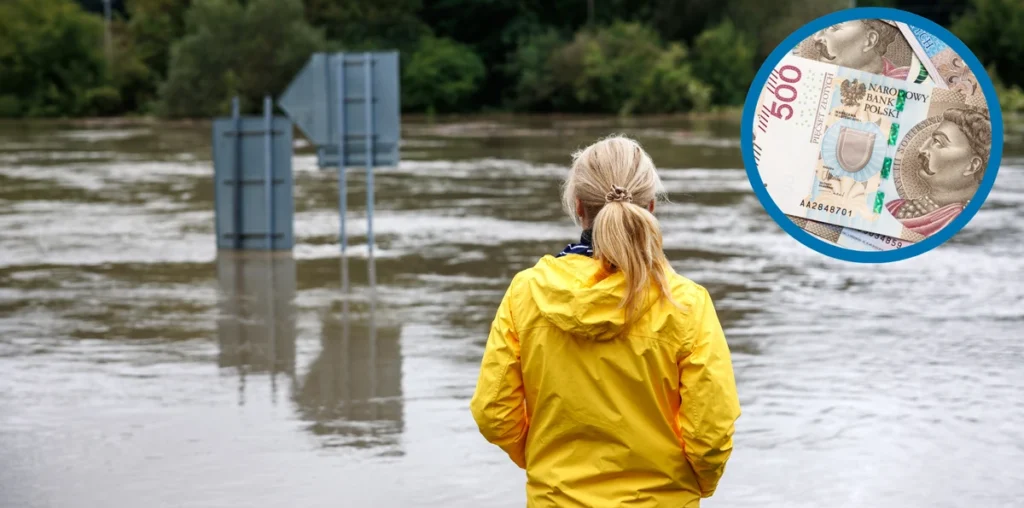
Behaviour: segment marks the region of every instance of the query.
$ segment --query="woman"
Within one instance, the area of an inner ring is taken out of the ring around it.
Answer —
[[[664,256],[659,225],[653,214],[654,204],[663,187],[650,158],[634,140],[612,136],[576,153],[562,194],[564,208],[584,230],[580,244],[571,244],[557,256],[546,255],[533,267],[516,274],[504,296],[492,324],[471,409],[483,436],[503,449],[518,466],[526,470],[528,507],[603,507],[633,506],[698,507],[701,498],[713,495],[731,452],[735,421],[740,415],[729,350],[707,290],[674,272]]]

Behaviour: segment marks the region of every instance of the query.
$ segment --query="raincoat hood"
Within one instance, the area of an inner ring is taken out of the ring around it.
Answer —
[[[561,258],[546,256],[537,263],[533,270],[534,277],[529,280],[529,290],[542,316],[567,333],[600,341],[610,340],[621,335],[625,330],[625,314],[620,306],[627,290],[622,272],[610,272],[603,268],[600,262],[586,256],[568,256]],[[656,288],[652,284],[641,308],[641,314],[646,313],[659,296]]]

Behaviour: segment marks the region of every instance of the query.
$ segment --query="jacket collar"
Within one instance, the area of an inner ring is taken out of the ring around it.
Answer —
[[[592,230],[588,229],[583,231],[579,243],[569,243],[556,257],[561,257],[570,254],[577,254],[592,257],[593,253]]]

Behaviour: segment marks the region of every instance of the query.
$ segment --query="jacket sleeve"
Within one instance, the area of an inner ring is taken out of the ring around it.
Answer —
[[[694,332],[691,350],[683,352],[679,361],[681,402],[679,413],[679,419],[685,456],[696,473],[702,497],[711,497],[715,491],[733,447],[734,423],[741,414],[728,345],[710,297],[704,289],[704,302],[695,302]]]
[[[481,433],[488,441],[504,450],[519,467],[525,469],[525,445],[528,427],[520,357],[520,342],[513,323],[510,304],[511,285],[501,303],[490,328],[477,385],[470,405],[471,411]]]

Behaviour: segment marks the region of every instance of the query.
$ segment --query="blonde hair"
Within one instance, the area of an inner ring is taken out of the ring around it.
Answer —
[[[571,167],[563,187],[562,206],[578,226],[581,219],[577,213],[577,200],[581,202],[586,216],[592,220],[594,256],[610,272],[621,271],[626,281],[627,291],[619,307],[625,310],[627,325],[636,321],[645,306],[645,297],[652,284],[656,285],[662,298],[679,307],[672,297],[666,274],[669,264],[664,254],[661,231],[657,220],[648,208],[649,204],[665,197],[664,187],[651,158],[635,140],[616,135],[601,140],[573,154]]]

